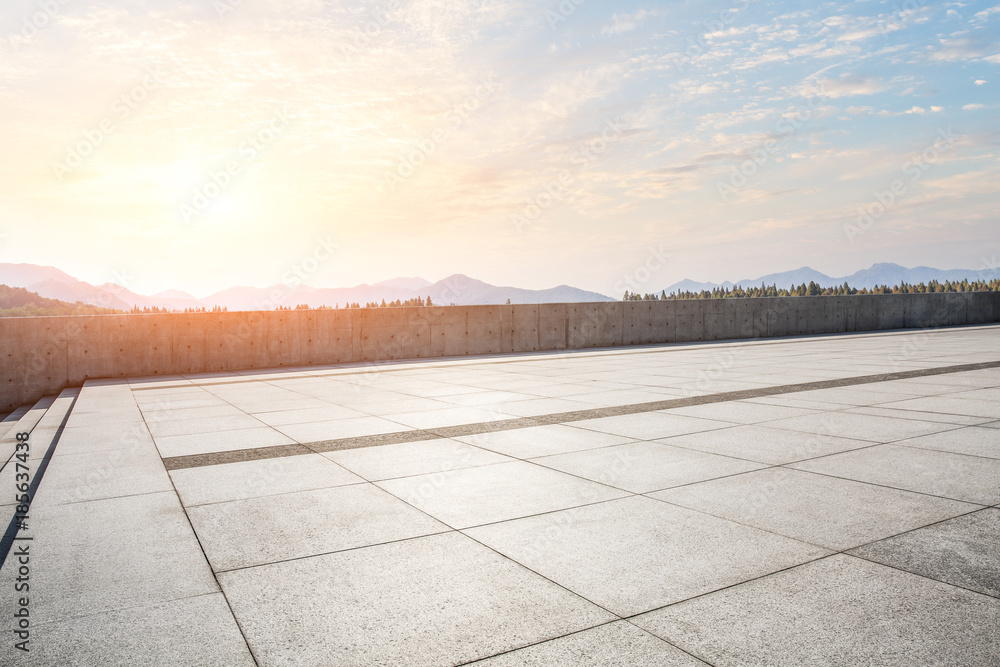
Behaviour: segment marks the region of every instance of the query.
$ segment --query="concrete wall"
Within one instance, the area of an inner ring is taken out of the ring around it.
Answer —
[[[414,358],[490,354],[658,343],[977,324],[1000,321],[1000,293],[932,294],[527,305],[175,314],[139,314],[72,317],[0,318],[0,411],[9,411],[18,406],[94,378],[129,377]]]

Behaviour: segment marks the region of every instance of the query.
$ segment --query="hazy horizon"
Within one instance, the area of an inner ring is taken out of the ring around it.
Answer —
[[[616,297],[622,277],[649,274],[649,291],[687,279],[702,282],[734,281],[807,266],[831,276],[847,275],[876,263],[978,270],[997,264],[998,86],[1000,67],[1000,7],[995,1],[941,5],[924,2],[838,2],[806,9],[794,2],[620,3],[417,0],[341,5],[305,0],[283,3],[220,0],[197,4],[15,0],[0,9],[0,128],[7,151],[0,163],[0,262],[51,265],[92,284],[116,282],[147,296],[174,288],[199,296],[235,286],[269,286],[297,267],[312,286],[350,286],[415,275],[431,281],[459,273],[496,285],[538,289],[563,284]]]

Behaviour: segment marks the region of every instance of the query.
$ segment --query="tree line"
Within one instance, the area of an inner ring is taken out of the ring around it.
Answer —
[[[743,288],[741,285],[730,288],[718,287],[711,290],[691,291],[676,291],[667,296],[664,289],[660,294],[639,294],[626,291],[622,301],[691,300],[702,299],[782,297],[799,296],[829,296],[895,294],[966,292],[1000,292],[1000,278],[987,281],[965,279],[959,282],[946,281],[942,283],[936,280],[927,283],[911,284],[903,282],[895,286],[877,285],[872,288],[853,288],[846,281],[843,285],[832,287],[822,287],[814,281],[785,289],[775,285]]]
[[[344,309],[376,308],[399,307],[428,307],[433,305],[430,295],[425,298],[417,297],[411,298],[404,301],[399,299],[388,302],[383,298],[381,303],[375,302],[366,302],[363,306],[358,302],[349,302],[345,304]],[[324,305],[314,308],[306,304],[298,304],[294,308],[290,307],[278,306],[275,310],[310,310],[341,309],[338,303],[332,307]]]

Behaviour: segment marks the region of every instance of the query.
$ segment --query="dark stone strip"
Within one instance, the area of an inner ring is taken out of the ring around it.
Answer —
[[[470,424],[441,427],[432,430],[441,438],[450,438],[481,434],[502,431],[516,430],[544,425],[544,422],[536,418],[515,418]]]
[[[164,466],[168,471],[230,463],[288,457],[313,453],[311,449],[305,445],[299,444],[244,449],[192,455],[169,457],[163,458]]]
[[[436,439],[440,437],[432,431],[424,430],[411,430],[407,431],[395,432],[365,436],[360,436],[307,443],[305,446],[316,453],[368,447]]]
[[[312,452],[325,452],[444,438],[451,438],[493,432],[519,429],[542,425],[562,424],[606,417],[621,416],[678,408],[818,390],[973,371],[1000,368],[1000,361],[976,363],[825,380],[670,399],[619,406],[614,406],[557,413],[526,418],[518,418],[421,430],[413,430],[366,436],[361,436],[295,445],[166,458],[164,462],[168,470],[214,465],[221,463],[288,456]],[[291,451],[287,455],[279,452],[286,448]]]

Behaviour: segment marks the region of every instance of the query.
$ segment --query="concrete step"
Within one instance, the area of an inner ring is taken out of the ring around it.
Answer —
[[[17,475],[27,473],[29,485],[28,495],[33,500],[63,427],[71,411],[79,389],[66,389],[57,396],[46,396],[24,412],[0,440],[0,532],[0,569],[3,564],[17,531],[15,516],[17,509],[17,484],[24,480],[18,480]],[[26,462],[18,460],[17,433],[29,433]]]
[[[30,432],[44,415],[57,397],[53,395],[44,397],[32,406],[23,406],[9,416],[0,427],[0,448],[9,438],[14,439],[17,432]],[[6,460],[6,455],[0,461]],[[4,451],[0,449],[0,454]]]
[[[4,418],[0,423],[0,439],[4,438],[10,429],[14,427],[19,420],[31,409],[32,405],[26,405],[18,408],[6,416]]]

